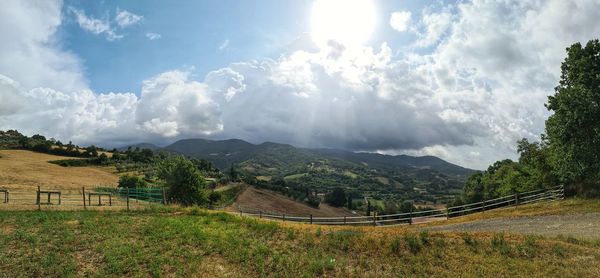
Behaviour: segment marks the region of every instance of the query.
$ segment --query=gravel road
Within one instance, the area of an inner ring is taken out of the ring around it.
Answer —
[[[430,227],[426,230],[435,231],[457,231],[472,232],[476,231],[489,232],[502,232],[528,234],[534,234],[548,236],[564,235],[565,236],[571,235],[577,238],[592,239],[596,240],[600,238],[600,213],[588,213],[584,214],[577,214],[557,215],[535,216],[520,217],[479,220],[471,222]]]

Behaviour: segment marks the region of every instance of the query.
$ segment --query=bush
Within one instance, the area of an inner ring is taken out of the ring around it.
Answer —
[[[430,239],[429,234],[426,230],[422,230],[419,235],[420,241],[421,241],[423,245],[429,245],[430,243]]]
[[[478,242],[472,237],[468,234],[464,234],[463,233],[462,238],[465,244],[469,245],[469,246],[473,247],[477,246]]]
[[[527,235],[524,242],[521,244],[517,246],[517,250],[520,255],[525,257],[530,258],[534,257],[537,253],[538,245],[537,245],[535,236],[531,235]]]
[[[215,204],[222,200],[222,196],[221,192],[215,191],[211,191],[208,197],[209,200],[211,204]]]
[[[399,253],[400,249],[401,242],[399,238],[395,238],[391,243],[390,245],[390,249],[391,253],[395,254]]]
[[[125,188],[143,188],[148,187],[146,183],[141,177],[129,175],[124,175],[119,178],[119,182],[118,187]]]
[[[503,255],[509,255],[512,251],[511,247],[506,241],[504,238],[504,234],[500,233],[497,233],[492,237],[491,242],[492,247],[493,247],[498,250]]]
[[[334,189],[330,193],[325,196],[325,201],[333,206],[338,207],[344,206],[347,202],[345,190],[339,187]]]
[[[409,251],[414,254],[418,253],[421,249],[422,245],[419,239],[415,236],[411,234],[408,234],[404,236],[404,240],[406,241]]]

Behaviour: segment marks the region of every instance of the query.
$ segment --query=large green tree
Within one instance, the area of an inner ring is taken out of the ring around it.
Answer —
[[[568,184],[572,184],[579,189],[598,189],[600,174],[600,43],[597,39],[589,41],[584,47],[578,42],[567,48],[567,56],[561,67],[562,73],[560,83],[555,89],[555,94],[549,97],[546,107],[553,113],[546,122],[546,130],[550,151],[550,161],[555,172],[562,181]]]
[[[193,205],[205,205],[209,202],[204,179],[193,162],[181,156],[174,156],[161,161],[158,172],[158,176],[165,182],[168,187],[168,196],[169,200],[186,206]]]

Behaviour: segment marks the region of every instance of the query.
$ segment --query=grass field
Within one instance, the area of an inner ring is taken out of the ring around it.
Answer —
[[[352,216],[353,214],[343,208],[338,208],[322,203],[320,204],[319,208],[314,208],[303,203],[298,202],[283,195],[272,191],[253,187],[249,187],[237,197],[237,200],[226,209],[230,211],[237,211],[239,205],[240,207],[255,210],[260,210],[266,213],[268,212],[273,213],[307,217],[312,214],[314,216]]]
[[[319,276],[364,277],[414,276],[421,277],[520,277],[598,277],[600,273],[600,242],[589,242],[567,238],[548,238],[482,233],[469,234],[447,233],[421,233],[404,228],[382,229],[373,227],[355,228],[340,228],[270,222],[195,209],[165,209],[132,213],[87,211],[71,212],[0,212],[0,276],[13,277],[124,277],[173,277],[178,276],[195,277],[310,277]]]
[[[478,213],[452,218],[447,221],[427,223],[427,225],[442,225],[467,222],[471,221],[496,218],[505,218],[542,215],[560,215],[578,213],[600,212],[600,200],[596,199],[584,199],[572,198],[557,202],[546,202],[534,203],[523,205],[517,207],[513,206],[496,209],[482,213]]]
[[[71,159],[73,158],[45,154],[22,150],[0,150],[0,187],[11,189],[34,189],[38,186],[50,189],[74,189],[79,190],[83,186],[90,188],[100,186],[116,186],[118,182],[118,176],[114,173],[114,167],[64,167],[49,163],[47,161],[63,159]]]

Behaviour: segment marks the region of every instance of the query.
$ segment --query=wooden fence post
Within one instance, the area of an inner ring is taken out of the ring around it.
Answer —
[[[82,197],[84,209],[85,210],[87,209],[86,205],[85,194],[85,187],[82,187]]]
[[[283,214],[283,222],[285,222],[285,214]]]
[[[38,210],[41,211],[41,205],[40,190],[40,186],[38,186],[37,194],[37,198]]]
[[[519,205],[519,193],[517,192],[515,196],[515,201],[517,208]]]
[[[373,217],[373,225],[376,226],[376,222],[377,212],[374,212]]]
[[[310,214],[310,224],[314,223],[313,222],[313,216],[314,215]]]
[[[163,200],[163,204],[166,205],[167,205],[166,196],[165,188],[163,186],[162,190]]]
[[[412,208],[411,208],[409,216],[409,225],[412,225],[413,223],[413,219],[412,219],[413,217],[413,213]]]
[[[485,212],[486,208],[486,201],[484,198],[483,200],[482,203],[483,201],[483,206],[482,207],[483,211],[481,212]]]
[[[259,213],[259,218],[262,218],[262,210],[260,210]]]
[[[346,221],[346,216],[344,216],[344,224],[345,226],[347,222]]]
[[[129,187],[127,187],[126,196],[127,211],[131,210],[130,209],[129,198]]]

